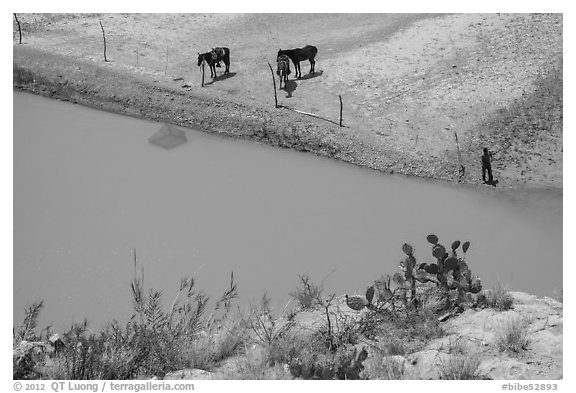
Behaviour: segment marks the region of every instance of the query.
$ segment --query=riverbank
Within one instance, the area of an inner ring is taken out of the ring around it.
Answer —
[[[381,171],[461,183],[475,187],[501,190],[562,189],[562,15],[530,15],[472,14],[440,16],[414,15],[355,15],[350,22],[336,15],[323,15],[318,19],[322,29],[303,28],[301,40],[322,44],[316,74],[290,83],[286,98],[280,91],[278,103],[337,120],[337,92],[344,98],[344,126],[274,107],[270,72],[265,62],[273,61],[275,38],[285,36],[282,25],[274,24],[279,15],[187,15],[22,15],[25,43],[14,45],[14,84],[15,88],[104,110],[301,151],[306,151]],[[207,37],[193,22],[200,20],[211,25],[224,25],[228,34],[218,32],[212,40],[226,40],[234,45],[231,77],[220,77],[203,88],[199,86],[200,75],[194,62],[195,49],[208,45]],[[485,144],[495,152],[494,170],[499,183],[495,189],[481,185],[478,153]],[[99,57],[97,20],[104,20],[109,31],[109,62]],[[375,56],[367,67],[353,63],[360,51]],[[461,163],[467,170],[462,178],[453,131],[458,132]],[[357,49],[345,33],[353,33],[366,44]],[[251,52],[245,42],[261,42],[259,49]],[[418,52],[419,40],[430,44]],[[179,34],[192,36],[186,45]],[[362,28],[353,28],[362,20]],[[146,34],[153,25],[154,34]]]
[[[313,300],[311,305],[279,314],[269,309],[267,298],[244,314],[231,313],[229,305],[233,291],[229,295],[221,312],[214,312],[207,318],[193,310],[178,316],[164,313],[157,303],[159,295],[152,293],[143,302],[144,310],[125,326],[112,321],[107,328],[95,333],[82,324],[77,324],[61,335],[53,332],[37,333],[35,324],[43,304],[33,304],[27,312],[28,323],[14,328],[13,379],[92,379],[237,380],[330,380],[334,379],[405,380],[563,380],[563,303],[550,298],[540,298],[521,292],[507,292],[501,288],[483,291],[483,303],[463,311],[438,316],[433,310],[438,304],[430,292],[418,295],[425,302],[417,309],[391,308],[378,299],[372,307],[357,311],[351,309],[345,296],[319,296],[315,301],[303,286],[299,292],[301,300]],[[181,318],[187,321],[190,313],[194,324],[187,327],[180,324]]]

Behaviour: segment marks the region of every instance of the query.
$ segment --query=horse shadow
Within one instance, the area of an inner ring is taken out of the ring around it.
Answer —
[[[287,96],[285,97],[289,98],[292,97],[292,94],[296,89],[298,85],[295,80],[288,80],[285,85],[284,88],[285,92],[286,90]]]
[[[306,80],[315,78],[320,76],[323,74],[323,70],[320,70],[320,71],[312,73],[307,74],[297,79],[301,80]]]
[[[208,82],[204,83],[205,86],[213,84],[214,82],[221,81],[228,79],[235,76],[238,73],[234,72],[231,72],[227,74],[222,74],[220,75]]]

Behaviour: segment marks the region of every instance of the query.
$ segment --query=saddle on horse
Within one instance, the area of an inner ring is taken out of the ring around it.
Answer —
[[[221,67],[220,63],[219,58],[221,59],[224,57],[225,53],[224,49],[219,47],[215,48],[212,48],[211,54],[212,56],[212,62],[216,62],[216,67]]]

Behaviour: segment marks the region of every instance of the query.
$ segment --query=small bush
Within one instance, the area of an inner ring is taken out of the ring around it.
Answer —
[[[359,351],[355,348],[342,346],[334,352],[319,352],[309,348],[297,353],[295,350],[289,363],[290,372],[295,378],[331,380],[333,379],[348,380],[355,380],[363,378],[364,362],[368,355],[368,351],[364,348]]]
[[[478,368],[482,360],[480,355],[476,353],[477,354],[468,354],[464,355],[460,354],[451,355],[446,362],[441,362],[439,378],[442,380],[472,380],[483,379],[485,378],[478,373]]]
[[[513,299],[508,290],[504,285],[498,282],[495,288],[485,291],[484,296],[480,303],[481,304],[499,311],[505,311],[509,310],[513,308]]]
[[[500,351],[505,352],[519,353],[527,349],[529,344],[529,341],[527,337],[529,321],[522,318],[510,318],[503,324],[502,324],[497,332],[497,337],[496,342]]]
[[[270,298],[264,293],[259,306],[251,306],[249,318],[245,321],[248,331],[251,331],[251,341],[265,349],[268,355],[267,357],[270,365],[276,364],[285,360],[286,354],[286,346],[285,337],[287,337],[293,325],[293,321],[289,319],[284,319],[275,317],[270,307]]]
[[[198,335],[193,342],[190,343],[184,357],[186,359],[187,367],[205,370],[211,370],[224,360],[230,357],[243,352],[247,341],[245,329],[241,323],[230,318],[207,327],[203,333]]]
[[[382,350],[374,347],[370,355],[371,361],[365,365],[366,367],[363,371],[362,375],[365,379],[384,380],[402,380],[406,378],[405,359],[395,356],[389,356],[386,349]]]
[[[299,275],[300,285],[296,290],[290,293],[290,296],[295,299],[303,310],[307,310],[313,308],[318,305],[318,301],[321,297],[323,291],[323,287],[321,284],[319,285],[313,283],[308,275],[304,274],[305,275]]]

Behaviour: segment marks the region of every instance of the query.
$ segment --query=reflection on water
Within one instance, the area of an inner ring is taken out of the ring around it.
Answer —
[[[98,323],[115,318],[124,320],[131,312],[129,283],[133,273],[133,250],[137,250],[138,260],[144,267],[146,283],[164,291],[167,302],[172,300],[181,277],[196,273],[199,287],[216,298],[228,285],[231,270],[238,282],[242,305],[260,297],[265,291],[279,303],[286,302],[299,281],[297,275],[306,272],[317,282],[334,270],[324,285],[328,294],[360,291],[383,274],[396,272],[403,242],[414,244],[419,261],[431,261],[430,247],[424,237],[435,232],[443,242],[471,240],[467,259],[473,271],[481,276],[487,288],[500,280],[515,289],[542,295],[561,288],[562,268],[562,211],[546,209],[543,204],[519,203],[446,185],[382,174],[310,155],[256,145],[191,131],[187,132],[188,143],[167,151],[147,142],[161,125],[22,94],[14,94],[14,319],[21,320],[24,306],[38,299],[45,299],[44,323],[66,324],[86,317]]]

